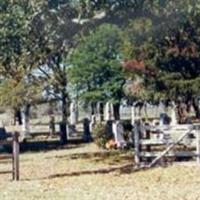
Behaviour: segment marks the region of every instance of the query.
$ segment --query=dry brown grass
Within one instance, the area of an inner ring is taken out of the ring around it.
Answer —
[[[195,200],[200,199],[200,168],[192,166],[184,166],[178,165],[165,168],[157,168],[145,171],[134,172],[127,168],[115,170],[115,168],[132,163],[132,152],[108,152],[99,150],[93,143],[89,145],[70,146],[66,149],[52,150],[51,151],[31,152],[21,154],[21,181],[12,183],[10,175],[4,175],[0,176],[0,200],[57,200],[130,200]],[[9,162],[0,163],[0,169],[5,169],[11,167]],[[105,171],[112,168],[114,170]]]

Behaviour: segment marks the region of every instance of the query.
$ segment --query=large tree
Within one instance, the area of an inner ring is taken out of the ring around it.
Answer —
[[[0,101],[1,105],[7,106],[13,109],[18,116],[20,116],[19,111],[22,105],[27,105],[31,103],[34,99],[39,96],[34,94],[41,94],[39,93],[41,83],[32,76],[32,71],[37,65],[40,59],[41,53],[40,43],[36,36],[38,34],[33,31],[31,24],[32,19],[38,11],[40,7],[39,1],[35,0],[25,2],[20,0],[18,1],[2,0],[0,3],[0,70]]]
[[[131,78],[136,74],[141,78],[140,87],[142,88],[147,99],[165,99],[176,100],[178,107],[182,101],[188,105],[192,103],[196,113],[196,116],[199,117],[199,108],[197,104],[197,99],[199,96],[199,31],[199,8],[197,2],[193,5],[194,1],[187,1],[186,4],[179,3],[175,4],[168,4],[163,11],[161,21],[160,19],[158,24],[154,17],[146,19],[141,23],[134,20],[135,25],[127,29],[128,40],[124,44],[124,51],[128,58],[134,59],[134,62],[125,62],[124,66],[129,72],[132,71]],[[174,13],[168,8],[173,8]]]
[[[120,46],[122,42],[121,32],[119,28],[116,26],[108,24],[104,24],[93,31],[87,36],[81,38],[77,47],[73,55],[72,67],[70,69],[70,79],[76,86],[80,94],[81,99],[88,103],[96,103],[99,101],[110,101],[114,104],[115,118],[119,120],[119,104],[124,95],[123,90],[124,79],[122,69],[120,65]]]

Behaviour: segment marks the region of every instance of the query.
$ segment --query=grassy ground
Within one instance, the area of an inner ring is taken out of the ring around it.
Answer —
[[[117,151],[113,152],[101,151],[93,144],[71,144],[67,147],[62,149],[57,148],[56,151],[50,143],[43,143],[39,152],[35,145],[31,146],[28,152],[22,152],[20,159],[21,163],[21,181],[12,183],[10,175],[4,175],[0,176],[0,200],[58,200],[134,200],[196,200],[200,199],[200,168],[192,166],[184,166],[178,165],[165,168],[157,168],[145,171],[133,172],[131,167],[122,167],[132,163],[133,156],[131,152],[124,152],[120,153]],[[5,161],[0,164],[0,170],[10,168],[11,162]],[[49,147],[45,151],[45,144]],[[56,145],[55,141],[52,145]]]

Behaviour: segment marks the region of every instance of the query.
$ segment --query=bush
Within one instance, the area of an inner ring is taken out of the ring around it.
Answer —
[[[128,131],[132,131],[133,127],[131,124],[131,120],[124,120],[123,119],[122,124],[124,128],[124,131],[127,132]]]
[[[94,137],[94,141],[99,147],[104,148],[105,148],[105,146],[109,139],[111,139],[109,135],[107,133],[107,129],[105,124],[99,123],[100,124],[96,124],[93,130]]]
[[[124,129],[124,131],[123,135],[125,140],[128,141],[130,136],[131,131],[132,133],[133,127],[131,124],[131,120],[122,120],[122,124]]]

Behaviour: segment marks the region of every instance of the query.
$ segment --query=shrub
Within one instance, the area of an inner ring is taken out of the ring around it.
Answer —
[[[107,129],[105,124],[99,123],[100,124],[96,124],[93,130],[95,144],[96,143],[99,147],[104,148],[105,148],[105,146],[109,139],[111,139],[109,135],[107,133]]]
[[[124,120],[123,119],[122,124],[124,128],[124,131],[128,132],[126,131],[132,131],[133,127],[131,124],[131,120]]]

